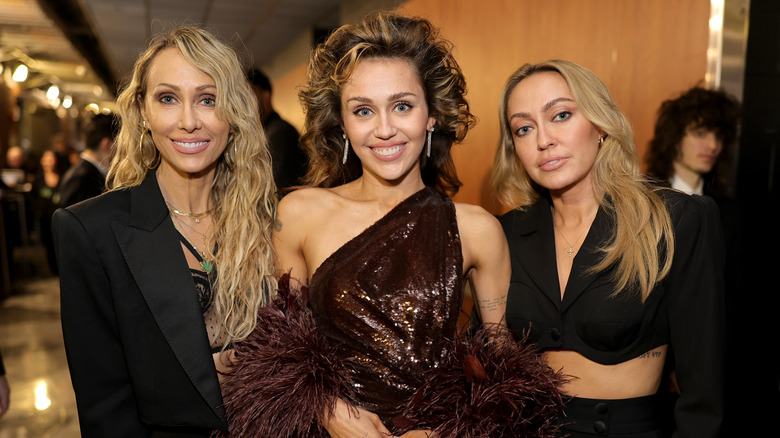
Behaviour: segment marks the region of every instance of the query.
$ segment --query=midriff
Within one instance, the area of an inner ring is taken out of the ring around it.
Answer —
[[[562,391],[567,395],[585,398],[600,399],[620,399],[640,397],[654,394],[658,390],[662,376],[668,346],[664,345],[653,349],[633,359],[614,365],[604,365],[590,360],[578,352],[570,350],[546,350],[542,355],[549,366],[555,370],[562,370],[563,374],[570,376],[570,381],[562,386]]]

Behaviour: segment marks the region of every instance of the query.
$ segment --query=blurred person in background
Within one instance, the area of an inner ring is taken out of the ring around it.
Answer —
[[[306,171],[307,157],[299,143],[299,133],[292,125],[280,117],[272,105],[272,87],[269,79],[263,72],[257,69],[253,69],[248,72],[248,78],[260,106],[260,114],[262,125],[269,142],[269,146],[272,158],[274,177],[277,188],[281,195],[285,194],[285,189],[299,184]]]
[[[117,128],[115,116],[106,114],[96,114],[85,127],[85,148],[76,164],[70,167],[63,177],[60,186],[60,192],[59,207],[66,207],[99,195],[105,190],[106,175],[113,151],[113,146]]]

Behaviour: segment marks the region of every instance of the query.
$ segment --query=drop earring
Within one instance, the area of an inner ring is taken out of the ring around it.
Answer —
[[[432,134],[434,130],[433,126],[428,130],[427,135],[427,150],[426,154],[429,159],[431,156],[432,145],[431,147],[432,140]]]
[[[345,133],[342,135],[345,141],[344,150],[344,154],[342,160],[342,164],[344,164],[347,162],[349,146],[349,140],[346,135]]]

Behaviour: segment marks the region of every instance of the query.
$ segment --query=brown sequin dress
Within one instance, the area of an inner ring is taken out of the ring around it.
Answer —
[[[446,355],[448,343],[455,335],[462,302],[463,276],[463,261],[454,205],[448,197],[429,188],[424,188],[399,204],[385,216],[329,256],[314,273],[309,286],[309,303],[314,315],[319,333],[335,346],[339,359],[352,359],[356,365],[353,376],[360,406],[379,415],[386,422],[398,414],[418,385],[423,371],[438,366]]]

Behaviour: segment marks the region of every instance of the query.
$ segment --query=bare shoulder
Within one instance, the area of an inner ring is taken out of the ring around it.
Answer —
[[[491,235],[497,232],[502,234],[502,228],[497,218],[482,207],[477,205],[455,202],[456,213],[458,224],[461,234],[475,235]]]
[[[330,190],[322,188],[304,188],[292,192],[283,197],[278,203],[277,212],[277,220],[285,223],[315,221],[319,220],[321,216],[329,214],[327,210],[333,206],[333,197],[335,196]]]

